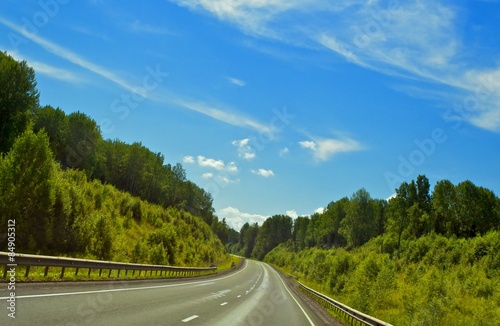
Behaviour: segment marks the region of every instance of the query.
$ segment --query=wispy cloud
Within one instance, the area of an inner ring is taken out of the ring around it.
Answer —
[[[246,86],[246,82],[242,80],[232,77],[228,77],[228,80],[230,83],[240,87]]]
[[[114,73],[104,68],[85,59],[77,54],[36,34],[27,32],[27,30],[16,24],[4,18],[0,17],[0,23],[13,30],[27,39],[41,46],[49,52],[85,69],[90,71],[112,82],[133,93],[137,93],[137,88],[127,82],[123,79],[119,77]]]
[[[274,172],[271,170],[269,170],[263,169],[262,168],[257,170],[252,170],[252,173],[266,178],[275,176]]]
[[[157,26],[151,25],[140,21],[140,20],[136,20],[130,24],[130,28],[133,32],[140,33],[144,33],[162,35],[172,35],[175,33],[173,33],[167,29],[161,26]]]
[[[185,6],[193,10],[209,12],[220,20],[235,25],[243,32],[259,38],[278,40],[286,44],[322,51],[329,51],[353,64],[385,74],[393,76],[406,77],[409,84],[414,78],[428,83],[427,89],[432,93],[437,83],[454,88],[455,93],[447,100],[454,101],[457,94],[463,98],[462,103],[469,96],[475,96],[481,105],[469,106],[466,120],[476,126],[500,133],[500,89],[495,85],[499,82],[487,82],[485,86],[489,91],[489,98],[477,98],[478,76],[497,75],[500,70],[498,64],[487,64],[477,61],[473,48],[464,43],[466,39],[462,35],[461,20],[465,19],[463,8],[445,1],[423,0],[405,2],[401,1],[373,1],[351,0],[339,2],[320,0],[255,0],[245,1],[223,0],[218,1],[202,0],[173,0],[180,5]]]
[[[248,117],[242,114],[235,113],[228,109],[224,110],[210,105],[205,103],[182,99],[178,98],[179,99],[174,100],[174,103],[184,108],[192,110],[198,112],[215,119],[226,123],[234,126],[250,128],[262,133],[267,134],[272,134],[272,129],[268,126],[255,120]]]
[[[96,74],[132,93],[159,103],[179,106],[186,109],[192,110],[228,124],[240,127],[250,128],[265,134],[273,134],[270,127],[247,116],[234,112],[234,110],[217,108],[211,105],[191,100],[191,99],[181,97],[168,91],[162,92],[168,96],[152,94],[150,91],[146,94],[139,91],[140,87],[131,83],[120,77],[115,73],[84,58],[78,54],[44,38],[34,33],[29,33],[22,27],[4,18],[0,17],[0,23],[14,31],[25,38],[39,45],[49,52],[80,67]],[[47,66],[44,71],[48,71]],[[66,74],[66,78],[71,77]]]
[[[346,152],[358,151],[362,149],[362,147],[360,143],[352,139],[347,138],[343,139],[337,139],[317,138],[313,140],[307,140],[299,142],[299,144],[302,148],[307,149],[311,151],[315,160],[320,161],[327,161],[333,156],[339,153]]]
[[[14,52],[9,52],[9,54],[19,61],[22,60],[29,62],[29,65],[34,69],[37,74],[42,74],[47,76],[51,78],[58,79],[66,82],[77,83],[81,83],[85,81],[84,79],[78,76],[74,73],[68,70],[60,68],[55,67],[45,63],[29,59],[24,57],[18,53]]]

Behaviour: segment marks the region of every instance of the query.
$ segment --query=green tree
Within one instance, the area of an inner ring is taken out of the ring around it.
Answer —
[[[35,112],[33,129],[36,133],[44,129],[50,139],[50,147],[55,156],[56,160],[62,164],[66,158],[66,139],[68,131],[68,120],[66,114],[59,108],[55,109],[50,106],[46,106],[38,109]]]
[[[0,153],[6,153],[12,146],[16,138],[24,132],[32,115],[39,105],[39,94],[36,88],[37,84],[34,70],[27,65],[26,61],[18,62],[5,52],[0,52]]]
[[[268,252],[281,243],[285,242],[292,238],[292,228],[293,222],[291,217],[283,215],[275,215],[265,220],[260,228],[255,242],[255,246],[252,252],[252,256],[260,260],[262,260]]]
[[[455,232],[453,229],[454,213],[454,206],[456,202],[456,195],[455,186],[448,180],[442,180],[437,182],[434,188],[432,200],[431,202],[434,213],[434,229],[437,233],[451,236]]]
[[[54,190],[55,166],[47,135],[43,133],[36,134],[29,129],[14,142],[11,150],[2,161],[0,168],[0,220],[3,225],[7,225],[7,220],[15,220],[16,226],[16,247],[19,251],[30,252],[42,251],[47,248],[51,236],[50,219],[55,198]]]
[[[341,228],[339,232],[346,238],[348,246],[353,247],[357,247],[365,243],[376,235],[377,229],[375,214],[374,205],[369,193],[365,189],[361,189],[352,195],[346,216],[341,223]]]
[[[63,165],[64,167],[77,168],[85,172],[88,178],[95,177],[94,173],[97,167],[104,158],[99,155],[103,152],[97,150],[102,146],[102,137],[98,126],[95,121],[85,114],[80,112],[76,112],[68,115],[68,131],[66,139],[66,148],[65,146],[66,156]]]

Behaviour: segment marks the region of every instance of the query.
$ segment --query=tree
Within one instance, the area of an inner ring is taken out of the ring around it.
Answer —
[[[434,229],[436,233],[444,234],[450,236],[456,232],[453,230],[454,212],[454,206],[456,202],[456,195],[455,186],[448,180],[442,180],[437,182],[434,188],[432,200],[431,202],[435,217],[434,224]]]
[[[377,227],[373,202],[368,192],[363,188],[352,195],[346,216],[341,224],[340,233],[346,238],[348,246],[353,247],[358,247],[365,243],[376,235]]]
[[[11,147],[18,136],[24,132],[32,115],[39,105],[39,94],[36,88],[37,84],[34,70],[27,65],[26,61],[18,62],[5,52],[0,52],[0,153],[6,153]]]
[[[50,219],[55,198],[54,190],[55,170],[52,153],[50,149],[48,137],[44,132],[37,134],[29,129],[14,142],[11,150],[2,161],[0,168],[0,220],[3,225],[7,225],[7,220],[15,220],[16,228],[16,250],[27,252],[34,252],[43,250],[47,247],[50,237]]]
[[[84,113],[78,112],[68,114],[68,131],[66,139],[66,148],[65,146],[66,156],[63,165],[64,167],[77,168],[85,172],[88,177],[93,177],[97,166],[103,158],[99,154],[98,147],[102,145],[102,136],[99,128],[96,122]]]
[[[285,242],[291,238],[292,234],[292,228],[293,222],[291,217],[283,215],[274,215],[264,221],[263,225],[259,229],[255,243],[255,246],[252,252],[252,256],[260,260],[262,260],[268,252],[281,243]]]
[[[45,130],[49,138],[51,149],[55,156],[56,160],[61,163],[65,162],[66,156],[66,139],[68,131],[68,120],[64,111],[59,108],[54,109],[52,106],[47,106],[35,110],[34,123],[33,130],[38,133],[41,130]]]

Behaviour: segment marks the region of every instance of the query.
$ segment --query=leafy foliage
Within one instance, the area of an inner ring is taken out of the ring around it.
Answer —
[[[13,145],[15,138],[24,132],[29,122],[30,118],[39,105],[39,94],[36,88],[35,71],[27,65],[26,61],[17,62],[16,60],[6,53],[0,51],[0,149],[0,153],[6,153]]]
[[[16,248],[18,252],[65,255],[132,262],[184,265],[205,265],[226,259],[225,247],[217,236],[228,240],[228,225],[215,216],[210,195],[187,179],[182,165],[165,164],[163,154],[152,152],[140,143],[126,144],[118,140],[104,140],[96,121],[81,112],[66,114],[63,110],[49,106],[39,107],[34,70],[4,53],[0,54],[0,223],[5,226],[10,218],[16,221]],[[5,247],[7,242],[6,234],[0,234],[0,246]]]

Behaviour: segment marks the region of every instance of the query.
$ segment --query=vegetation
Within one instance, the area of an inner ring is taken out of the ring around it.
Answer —
[[[239,241],[230,248],[239,254],[262,259],[298,277],[305,283],[321,292],[364,312],[396,325],[497,325],[500,317],[500,199],[491,191],[467,181],[454,185],[449,180],[438,181],[432,192],[427,178],[421,174],[415,181],[401,184],[394,197],[389,200],[372,199],[364,188],[350,196],[328,204],[323,213],[299,217],[292,222],[290,218],[274,216],[265,221],[262,226],[245,224],[241,230]]]
[[[24,62],[18,62],[5,53],[0,53],[0,224],[6,227],[8,220],[16,220],[16,252],[84,257],[129,262],[196,266],[226,261],[227,257],[223,242],[227,241],[229,232],[227,225],[215,216],[210,194],[188,180],[181,165],[165,164],[163,154],[152,152],[140,143],[126,144],[118,140],[104,140],[95,121],[80,111],[67,115],[61,109],[48,106],[39,108],[34,70]],[[7,248],[7,234],[0,234],[0,247]]]

